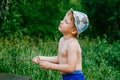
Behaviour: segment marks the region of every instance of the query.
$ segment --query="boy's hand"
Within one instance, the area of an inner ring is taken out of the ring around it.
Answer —
[[[32,61],[37,64],[41,63],[40,62],[40,58],[41,57],[38,56],[34,57]]]
[[[47,61],[40,61],[39,65],[43,68],[47,69],[51,69],[50,68],[51,63]]]

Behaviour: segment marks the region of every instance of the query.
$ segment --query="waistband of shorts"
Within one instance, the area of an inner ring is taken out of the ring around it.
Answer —
[[[84,73],[80,70],[76,70],[72,73],[65,73],[61,75],[64,76],[71,74],[82,74]]]

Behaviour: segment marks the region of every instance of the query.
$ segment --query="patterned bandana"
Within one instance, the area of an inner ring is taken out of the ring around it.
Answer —
[[[75,11],[73,9],[69,9],[73,12],[74,19],[74,23],[77,29],[78,33],[77,32],[78,35],[84,31],[88,28],[89,22],[88,18],[86,14],[81,12]]]

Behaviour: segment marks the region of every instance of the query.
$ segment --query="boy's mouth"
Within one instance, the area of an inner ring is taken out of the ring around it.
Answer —
[[[60,26],[59,24],[59,28],[62,28],[61,24]]]

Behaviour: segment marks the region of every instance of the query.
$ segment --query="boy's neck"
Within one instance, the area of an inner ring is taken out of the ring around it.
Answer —
[[[68,40],[75,37],[72,36],[70,35],[64,35],[63,38],[64,40]]]

